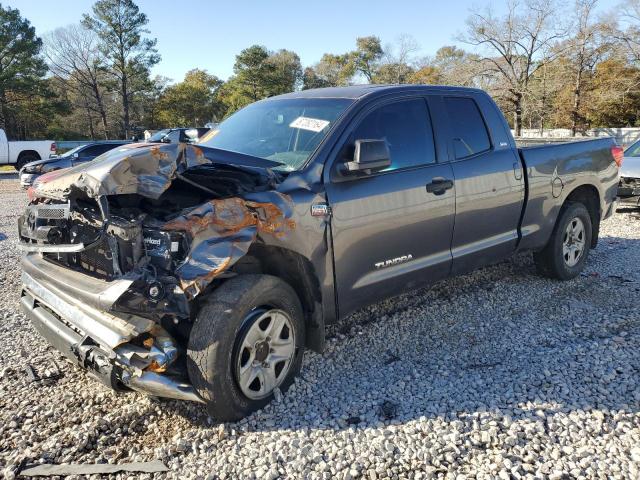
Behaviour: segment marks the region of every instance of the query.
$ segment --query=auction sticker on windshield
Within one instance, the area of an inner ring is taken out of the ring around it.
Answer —
[[[312,131],[317,133],[322,131],[324,128],[330,124],[330,122],[325,120],[311,118],[309,117],[300,116],[290,123],[289,127]]]

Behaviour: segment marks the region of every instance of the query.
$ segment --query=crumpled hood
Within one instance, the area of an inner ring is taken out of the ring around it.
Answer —
[[[619,173],[620,177],[631,178],[640,178],[640,157],[625,157]]]
[[[244,193],[241,197],[213,198],[199,205],[187,207],[176,217],[158,226],[160,230],[185,232],[190,239],[190,247],[184,260],[174,272],[187,298],[193,299],[214,280],[246,254],[258,237],[267,236],[280,238],[297,227],[292,219],[293,203],[288,195],[271,189]],[[77,190],[93,198],[114,195],[135,194],[157,200],[170,186],[173,180],[189,168],[207,164],[222,164],[259,169],[270,177],[276,178],[269,168],[281,164],[248,155],[189,144],[131,144],[104,154],[93,161],[64,170],[51,172],[41,176],[34,186],[30,197],[66,200]]]
[[[142,143],[128,145],[109,151],[92,161],[58,172],[52,172],[41,177],[39,182],[34,187],[34,196],[65,200],[74,189],[85,192],[89,197],[96,198],[103,195],[136,194],[157,200],[170,185],[177,175],[194,166],[217,163],[266,169],[280,164],[243,154],[183,143],[150,145]]]

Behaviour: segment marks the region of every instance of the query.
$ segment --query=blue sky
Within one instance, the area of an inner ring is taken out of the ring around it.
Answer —
[[[162,60],[153,71],[179,82],[190,68],[202,68],[224,79],[231,75],[235,56],[241,50],[253,44],[262,44],[273,50],[287,48],[298,53],[304,66],[316,63],[324,52],[340,53],[353,49],[357,36],[378,35],[384,44],[393,42],[401,34],[411,34],[421,47],[420,56],[431,55],[442,45],[455,44],[454,36],[464,30],[464,21],[472,7],[488,5],[488,1],[468,0],[453,0],[446,2],[423,0],[325,0],[321,1],[287,0],[258,1],[238,0],[233,2],[162,0],[137,0],[138,6],[148,15],[150,35],[157,38]],[[18,9],[36,28],[38,35],[80,20],[82,13],[90,11],[93,1],[86,0],[5,0],[5,4]],[[618,0],[600,0],[599,10],[604,11],[617,5]],[[492,0],[496,10],[505,2],[501,0]]]

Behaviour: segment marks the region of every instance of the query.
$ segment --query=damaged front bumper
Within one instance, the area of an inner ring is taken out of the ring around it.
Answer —
[[[105,384],[114,389],[132,389],[155,396],[200,402],[202,401],[188,381],[170,369],[178,354],[177,346],[169,334],[154,321],[133,315],[111,315],[105,311],[130,287],[132,280],[123,279],[106,281],[75,272],[49,262],[36,253],[30,253],[23,256],[22,292],[21,305],[38,332],[71,361],[87,370]]]

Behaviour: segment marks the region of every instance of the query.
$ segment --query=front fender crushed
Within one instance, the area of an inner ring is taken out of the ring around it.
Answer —
[[[249,194],[244,198],[215,199],[195,208],[163,225],[164,230],[175,230],[187,232],[191,238],[191,247],[186,259],[175,272],[187,297],[194,298],[214,280],[246,254],[250,246],[259,235],[272,235],[278,237],[284,236],[289,231],[295,228],[295,222],[291,220],[292,202],[289,196],[273,191]]]

